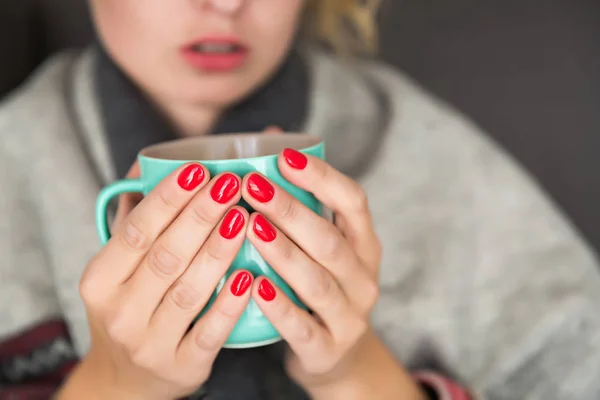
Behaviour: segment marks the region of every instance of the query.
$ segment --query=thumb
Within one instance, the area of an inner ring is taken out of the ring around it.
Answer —
[[[127,173],[126,176],[127,179],[139,178],[141,175],[140,167],[138,161],[136,160]]]

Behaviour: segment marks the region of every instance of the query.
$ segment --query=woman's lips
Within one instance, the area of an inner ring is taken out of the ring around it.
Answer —
[[[242,42],[236,38],[212,37],[210,38],[204,38],[186,45],[182,50],[183,57],[188,63],[195,68],[210,72],[228,72],[239,68],[245,63],[249,53],[248,48],[241,43]]]

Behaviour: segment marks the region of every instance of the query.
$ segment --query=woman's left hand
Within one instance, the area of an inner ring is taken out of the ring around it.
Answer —
[[[279,169],[286,179],[297,186],[314,194],[323,204],[334,212],[335,224],[317,215],[284,190],[257,173],[244,177],[243,197],[258,212],[251,217],[247,236],[264,258],[289,285],[313,313],[312,315],[298,307],[267,278],[256,279],[253,290],[253,297],[265,315],[280,333],[292,350],[288,362],[289,374],[305,388],[326,385],[341,379],[352,364],[364,338],[369,331],[369,315],[378,298],[378,275],[382,252],[380,242],[374,230],[365,192],[360,185],[321,160],[287,149],[279,157]]]

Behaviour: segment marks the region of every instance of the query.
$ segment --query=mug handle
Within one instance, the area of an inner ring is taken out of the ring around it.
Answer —
[[[108,185],[101,190],[97,198],[95,214],[97,230],[100,240],[103,245],[107,243],[110,238],[110,228],[108,223],[107,210],[110,201],[116,196],[127,193],[143,193],[143,182],[139,179],[127,179],[123,180],[117,181]]]

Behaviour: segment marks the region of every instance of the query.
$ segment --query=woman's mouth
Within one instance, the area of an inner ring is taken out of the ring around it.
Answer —
[[[205,38],[189,44],[182,49],[183,56],[186,61],[195,68],[210,72],[228,72],[240,68],[246,61],[249,52],[247,47],[245,46],[236,38],[212,37],[214,38]]]
[[[195,44],[191,46],[191,50],[200,53],[217,53],[222,54],[239,52],[239,51],[243,50],[242,46],[236,44],[218,43],[207,42],[209,43],[203,43]]]

